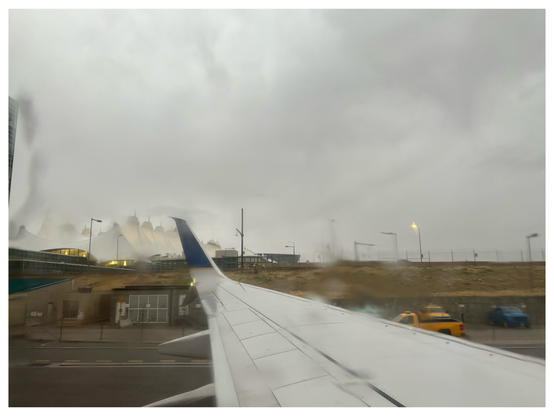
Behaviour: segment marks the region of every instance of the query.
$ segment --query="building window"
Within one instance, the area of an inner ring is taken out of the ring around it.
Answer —
[[[130,317],[133,323],[167,323],[168,315],[168,295],[129,295],[129,307]]]

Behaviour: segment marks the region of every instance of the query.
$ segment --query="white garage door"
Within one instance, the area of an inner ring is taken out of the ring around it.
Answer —
[[[132,322],[157,323],[167,323],[168,315],[168,295],[129,295],[129,311]]]

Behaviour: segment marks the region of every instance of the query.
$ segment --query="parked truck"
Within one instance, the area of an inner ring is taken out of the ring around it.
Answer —
[[[417,311],[418,318],[421,320],[426,320],[438,318],[452,318],[441,306],[435,305],[429,305]]]
[[[465,336],[464,329],[464,325],[461,321],[450,318],[437,318],[422,320],[419,319],[417,314],[407,311],[393,318],[392,321],[417,327],[428,330],[459,337]]]

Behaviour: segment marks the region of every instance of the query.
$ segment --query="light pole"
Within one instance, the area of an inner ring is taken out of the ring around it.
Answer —
[[[530,239],[538,236],[538,234],[537,233],[533,233],[527,236],[526,235],[528,245],[529,259],[529,283],[530,291],[532,291],[532,269],[531,256]]]
[[[89,237],[89,248],[87,258],[88,267],[90,267],[90,256],[91,246],[92,228],[92,223],[93,221],[101,223],[103,221],[97,219],[91,218],[90,232]]]
[[[122,235],[123,234],[119,234],[117,237],[117,248],[116,255],[117,267],[119,267],[119,266],[118,259],[119,261],[118,255],[119,239]]]
[[[412,224],[412,228],[418,233],[419,240],[420,258],[421,263],[423,260],[423,258],[421,246],[421,239],[420,230],[418,226],[417,226],[414,221]]]
[[[334,260],[335,257],[335,251],[336,241],[336,237],[333,224],[334,224],[335,220],[334,219],[330,219],[331,235],[331,245],[332,243],[331,251],[331,255]]]
[[[243,230],[243,210],[241,207],[241,229],[239,232],[238,227],[236,230],[239,235],[240,233],[241,239],[241,271],[244,267],[244,258],[243,239],[244,235]]]
[[[287,246],[284,247],[288,248],[292,247],[293,249],[293,262],[296,262],[295,255],[295,243],[291,241],[288,241],[292,243],[292,246],[285,245]]]
[[[536,233],[534,233],[527,236],[526,236],[528,244],[529,260],[530,263],[531,261],[531,252],[530,243],[530,239],[538,236],[538,234]]]
[[[357,247],[358,245],[369,246],[375,246],[375,244],[364,243],[354,242],[354,252],[356,261],[359,261],[359,255],[358,257]]]
[[[394,235],[395,247],[395,260],[398,261],[398,255],[397,238],[397,234],[393,232],[381,232],[381,234],[390,235]]]

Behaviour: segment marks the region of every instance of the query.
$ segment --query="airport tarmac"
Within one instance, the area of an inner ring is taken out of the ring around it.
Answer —
[[[50,341],[83,341],[160,343],[168,341],[206,329],[205,327],[189,327],[147,324],[139,324],[119,329],[109,325],[91,325],[61,328],[54,325],[10,329],[10,336],[20,336],[30,339]],[[464,323],[464,330],[468,340],[489,345],[509,343],[518,344],[519,342],[545,344],[545,325],[536,325],[529,328],[507,328],[482,324],[470,324]]]
[[[211,361],[164,356],[157,352],[157,346],[152,344],[112,342],[108,343],[94,342],[76,342],[42,341],[19,338],[10,340],[9,381],[9,407],[141,407],[157,401],[195,389],[211,382]]]
[[[157,344],[196,332],[203,329],[162,326],[131,327],[119,329],[112,327],[106,328],[97,325],[77,328],[65,328],[61,331],[56,327],[41,327],[27,328],[9,339],[9,407],[140,407],[165,398],[198,388],[212,381],[210,360],[194,360],[190,358],[163,356],[157,352]],[[517,353],[545,359],[545,327],[534,327],[530,329],[491,327],[484,325],[466,325],[467,340],[493,346]]]

